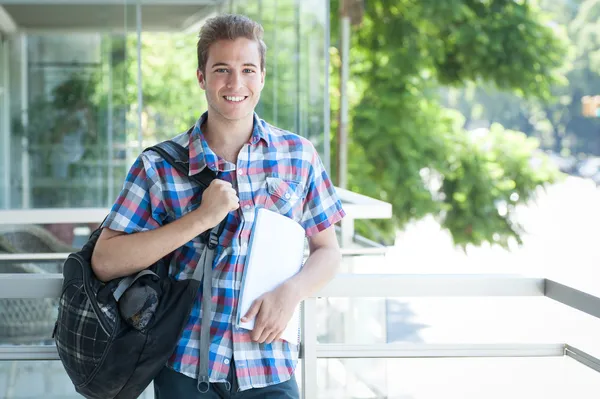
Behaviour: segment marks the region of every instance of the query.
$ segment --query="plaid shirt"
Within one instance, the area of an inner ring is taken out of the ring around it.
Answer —
[[[343,218],[345,213],[315,149],[307,139],[269,125],[255,115],[252,135],[239,153],[236,165],[220,158],[209,148],[200,128],[207,116],[206,112],[197,122],[191,133],[184,133],[172,139],[189,149],[189,175],[198,174],[205,166],[219,173],[218,178],[231,182],[238,193],[241,208],[228,214],[225,227],[215,254],[212,290],[212,301],[217,304],[211,326],[211,342],[209,360],[211,382],[225,382],[232,361],[234,361],[240,390],[263,387],[288,380],[294,372],[298,358],[298,347],[280,339],[268,345],[251,342],[249,331],[235,327],[238,298],[256,208],[266,207],[292,218],[301,224],[309,237],[331,226]],[[129,171],[123,188],[103,226],[119,231],[130,233],[154,229],[172,221],[197,208],[201,197],[198,188],[186,177],[182,176],[156,153],[150,152],[139,156]],[[168,364],[173,369],[193,378],[197,376],[201,319],[201,292],[199,292],[187,325]],[[190,278],[198,262],[204,245],[196,238],[174,251],[170,265],[170,274],[177,280]]]

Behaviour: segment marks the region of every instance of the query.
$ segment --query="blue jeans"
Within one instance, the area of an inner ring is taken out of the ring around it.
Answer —
[[[235,370],[232,363],[227,379],[228,383],[211,383],[209,390],[205,393],[200,393],[197,387],[197,380],[175,371],[165,366],[154,381],[155,399],[256,399],[299,399],[299,393],[297,384],[294,376],[288,381],[262,388],[256,388],[238,392],[238,385],[235,376]]]

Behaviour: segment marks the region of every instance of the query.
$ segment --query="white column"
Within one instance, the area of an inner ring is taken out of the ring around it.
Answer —
[[[0,148],[2,148],[2,176],[0,179],[0,191],[1,195],[0,208],[9,209],[11,205],[10,201],[11,197],[10,183],[11,169],[11,157],[10,150],[11,146],[10,115],[10,87],[9,64],[8,60],[9,56],[9,48],[7,39],[3,39],[0,43],[0,72],[1,70],[0,80]]]
[[[142,16],[141,5],[139,0],[136,5],[136,21],[137,43],[137,85],[138,93],[137,91],[138,101],[138,146],[137,153],[141,153],[143,149],[143,142],[142,122],[143,102],[142,79],[142,61],[141,57],[142,49],[141,51],[142,43],[142,35],[141,31],[142,27]]]
[[[29,104],[29,88],[28,59],[27,38],[26,34],[20,34],[20,56],[21,60],[20,64],[21,70],[21,122],[26,132],[27,131],[29,118],[28,112]],[[28,138],[24,135],[21,140],[22,147],[21,164],[22,192],[22,208],[26,209],[31,207],[31,194],[30,171],[30,160],[28,148],[29,147]]]
[[[305,399],[312,399],[317,398],[318,389],[317,382],[317,342],[316,319],[316,298],[312,297],[304,300],[302,308],[302,342],[303,348],[302,371],[302,397]]]

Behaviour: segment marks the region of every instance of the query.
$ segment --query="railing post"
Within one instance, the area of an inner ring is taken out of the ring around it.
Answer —
[[[303,348],[302,371],[302,395],[304,399],[316,399],[318,390],[317,383],[317,344],[316,321],[316,298],[312,297],[304,300],[302,310],[302,342]]]

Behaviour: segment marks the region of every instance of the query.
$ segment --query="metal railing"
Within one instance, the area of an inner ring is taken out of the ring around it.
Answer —
[[[600,319],[600,298],[591,295],[547,279],[504,275],[358,275],[346,274],[338,276],[314,296],[305,300],[303,304],[302,329],[302,391],[305,398],[317,398],[317,359],[338,358],[404,358],[427,357],[523,357],[568,356],[600,373],[600,359],[566,343],[540,344],[381,344],[362,345],[340,344],[319,344],[317,340],[316,323],[316,298],[344,297],[349,298],[429,297],[547,297]],[[62,278],[60,274],[29,275],[19,274],[0,274],[0,298],[57,298],[61,290]],[[54,346],[0,346],[0,360],[58,360],[58,355]]]
[[[357,345],[349,344],[319,344],[317,338],[317,298],[350,298],[449,297],[546,297],[600,319],[600,299],[596,297],[548,279],[508,275],[392,275],[340,274],[316,295],[303,301],[302,328],[302,390],[304,398],[317,398],[317,359],[349,358],[514,357],[568,356],[593,369],[600,372],[600,360],[582,350],[563,342],[539,344],[384,344]],[[36,274],[2,274],[1,264],[30,262],[59,261],[66,259],[67,253],[0,254],[0,299],[21,298],[56,298],[60,295],[63,275],[50,273]],[[379,218],[391,218],[391,205],[344,190],[337,189],[348,214],[339,230],[343,256],[382,255],[387,249],[354,235],[354,219]],[[0,211],[0,224],[95,223],[99,223],[109,211],[104,208],[87,208],[81,209],[23,210]],[[39,346],[0,346],[0,361],[58,360],[58,355],[53,345]],[[359,247],[349,245],[360,241]]]

